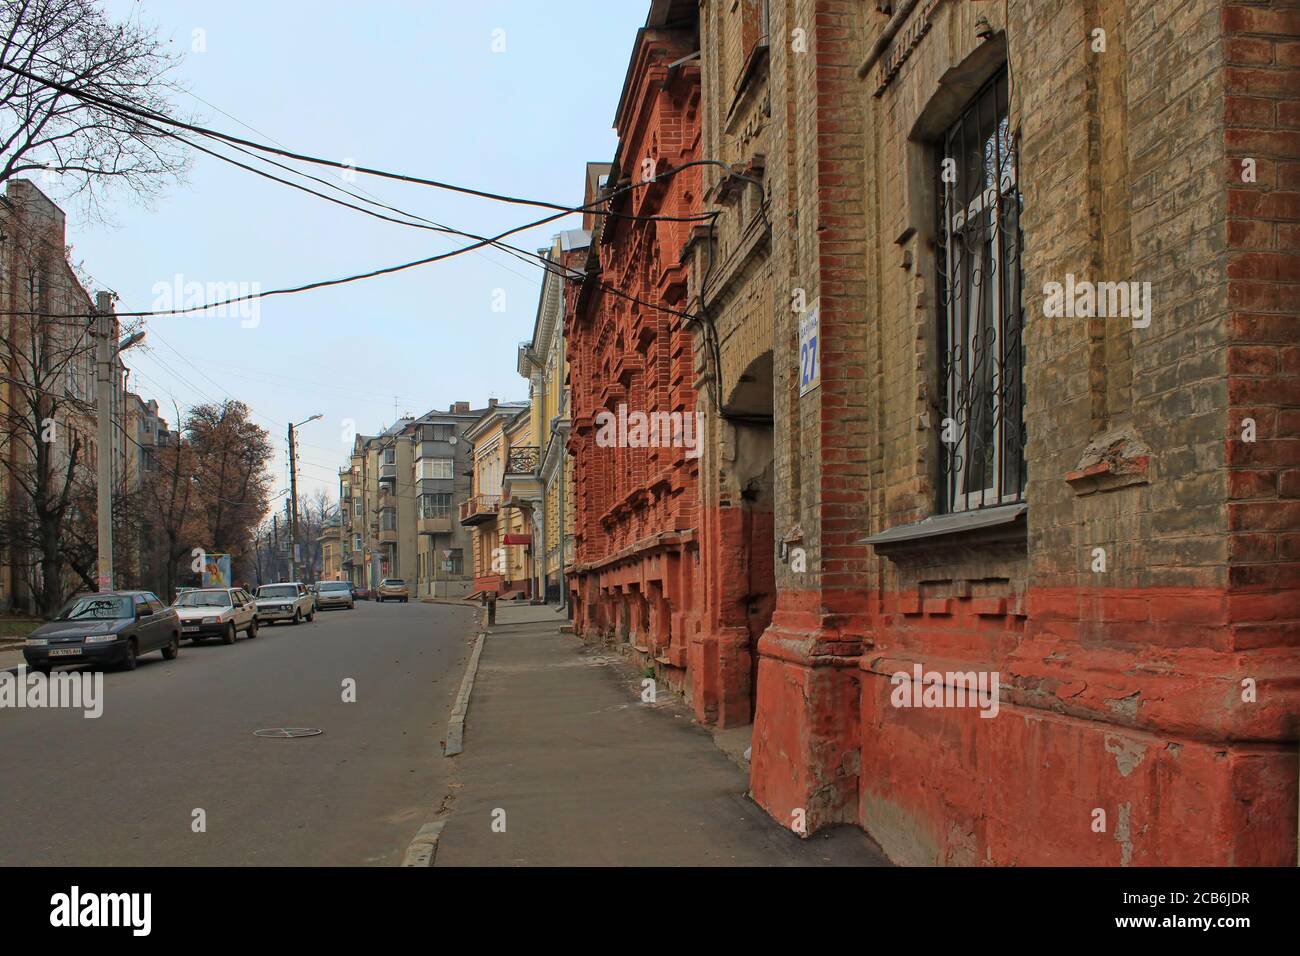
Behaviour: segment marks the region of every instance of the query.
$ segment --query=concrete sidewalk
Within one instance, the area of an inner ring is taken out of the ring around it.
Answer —
[[[640,679],[614,651],[587,647],[558,628],[568,622],[551,607],[500,605],[496,625],[487,636],[469,706],[464,752],[456,757],[449,809],[435,859],[435,866],[504,865],[748,865],[888,865],[878,848],[856,827],[836,828],[803,840],[779,826],[745,796],[747,775],[715,746],[708,732],[693,722],[679,698],[661,691],[655,705],[640,702]],[[504,832],[494,832],[493,823],[504,819]]]

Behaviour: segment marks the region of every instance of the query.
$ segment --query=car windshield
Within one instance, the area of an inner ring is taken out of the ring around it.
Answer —
[[[54,620],[85,620],[128,619],[134,617],[133,601],[128,597],[88,595],[71,600],[56,616]]]
[[[297,588],[292,585],[271,585],[258,588],[257,595],[258,598],[287,599],[295,598],[298,593]]]
[[[228,607],[231,603],[229,593],[225,591],[189,591],[179,596],[176,602],[176,607]]]
[[[400,587],[406,586],[404,580],[400,579],[386,579],[381,586]]]
[[[322,591],[346,591],[350,590],[350,585],[344,582],[338,582],[336,583],[324,583],[320,584],[319,589]]]

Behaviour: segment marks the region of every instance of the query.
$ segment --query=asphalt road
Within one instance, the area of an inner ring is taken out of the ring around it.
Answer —
[[[410,841],[446,793],[446,767],[440,751],[448,714],[471,649],[473,611],[458,606],[359,602],[356,609],[318,613],[313,624],[262,626],[256,639],[241,637],[235,645],[183,643],[179,659],[166,663],[157,652],[143,658],[135,671],[105,673],[102,717],[86,720],[80,711],[0,708],[0,865],[393,865],[400,862]],[[319,727],[322,735],[295,739],[259,739],[252,731],[276,727]],[[356,703],[343,702],[344,678],[356,680]],[[206,811],[206,832],[193,832],[194,809]]]

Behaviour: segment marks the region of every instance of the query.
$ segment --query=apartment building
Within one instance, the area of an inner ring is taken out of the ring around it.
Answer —
[[[356,435],[349,464],[339,471],[341,573],[357,587],[374,589],[384,577],[403,577],[414,597],[461,597],[469,592],[472,579],[465,559],[470,544],[468,531],[457,521],[460,504],[470,495],[471,444],[465,438],[466,430],[480,419],[485,409],[472,409],[468,402],[456,402],[445,411],[431,411],[418,417],[405,416],[376,436]]]
[[[353,546],[342,562],[355,586],[373,589],[385,577],[402,577],[408,568],[414,571],[416,535],[413,459],[410,441],[399,441],[399,436],[414,419],[404,416],[376,436],[355,436],[351,459],[352,465],[346,477],[341,475],[340,502],[345,490],[351,503],[346,527]]]
[[[343,548],[342,517],[341,513],[334,513],[327,518],[321,533],[316,539],[320,549],[321,557],[320,581],[336,581],[347,580],[342,568]]]
[[[472,446],[465,433],[484,414],[484,409],[471,409],[468,402],[456,402],[445,411],[431,411],[410,424],[402,435],[413,445],[412,466],[416,498],[416,565],[413,579],[408,580],[413,595],[442,598],[464,597],[470,592],[473,576],[466,557],[470,551],[470,532],[459,520],[459,507],[472,493]]]
[[[115,443],[109,450],[97,448],[97,398],[93,312],[112,311],[111,295],[99,292],[93,302],[67,259],[66,219],[63,211],[28,180],[9,180],[0,208],[0,386],[0,520],[5,528],[0,544],[0,609],[52,610],[64,596],[85,583],[75,574],[61,549],[43,549],[44,534],[34,506],[38,495],[57,500],[66,492],[72,505],[62,516],[61,522],[94,521],[96,473],[100,453],[111,455],[115,489],[122,487],[126,474],[125,367],[115,358],[111,376]],[[68,527],[64,524],[54,538],[64,542]],[[115,343],[120,330],[115,319],[111,331]],[[81,554],[80,560],[93,562],[93,555]]]

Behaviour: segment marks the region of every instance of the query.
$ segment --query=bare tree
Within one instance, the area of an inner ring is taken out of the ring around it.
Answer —
[[[177,570],[181,561],[188,558],[201,535],[197,528],[201,503],[195,475],[193,451],[183,435],[176,435],[176,440],[153,451],[157,466],[146,475],[143,488],[144,499],[151,504],[151,532],[160,550],[161,589],[166,600],[172,600],[177,582]]]
[[[267,511],[271,479],[266,469],[273,455],[268,433],[250,420],[247,406],[238,401],[228,400],[219,404],[209,403],[190,408],[185,421],[185,437],[192,448],[201,473],[200,492],[200,513],[207,547],[210,551],[231,553],[232,567],[249,555],[255,528]]]
[[[89,216],[103,218],[99,198],[106,187],[116,186],[148,202],[166,182],[180,181],[188,170],[189,154],[164,128],[128,114],[77,98],[76,92],[83,92],[154,113],[169,112],[170,105],[162,91],[179,59],[167,51],[155,32],[133,22],[113,23],[94,0],[0,0],[0,184],[26,172],[46,171],[47,183],[57,176],[65,195],[80,197]],[[72,92],[57,89],[41,80],[52,81]]]
[[[319,487],[315,492],[301,499],[299,505],[300,540],[303,547],[305,577],[309,580],[319,580],[323,564],[322,548],[319,539],[323,533],[327,520],[336,511],[338,506],[325,489]]]
[[[66,596],[70,518],[75,517],[75,504],[83,499],[95,455],[112,449],[94,449],[94,338],[89,297],[75,277],[63,245],[61,215],[42,195],[22,190],[22,200],[0,209],[0,248],[4,252],[3,287],[10,309],[0,322],[0,438],[7,448],[3,469],[11,480],[12,498],[1,503],[0,540],[14,566],[21,569],[34,610],[51,615]]]

